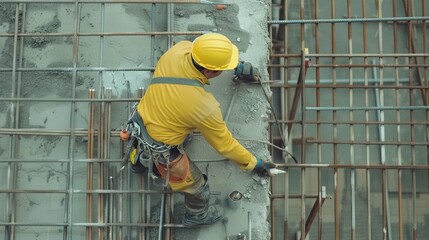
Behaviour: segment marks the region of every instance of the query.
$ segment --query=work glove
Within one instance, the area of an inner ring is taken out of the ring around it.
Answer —
[[[276,164],[275,164],[272,162],[264,161],[260,159],[257,159],[257,163],[254,169],[255,172],[260,176],[271,176],[270,169],[276,168]]]
[[[252,66],[252,64],[248,62],[239,62],[237,66],[234,71],[234,76],[233,81],[238,83],[239,82],[255,82],[259,81],[260,77],[259,72],[257,68]]]

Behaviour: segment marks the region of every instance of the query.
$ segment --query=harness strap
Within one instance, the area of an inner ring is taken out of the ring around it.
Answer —
[[[182,78],[177,78],[163,77],[159,77],[157,78],[153,78],[150,84],[171,84],[186,85],[191,86],[202,87],[205,85],[199,81],[194,79]]]

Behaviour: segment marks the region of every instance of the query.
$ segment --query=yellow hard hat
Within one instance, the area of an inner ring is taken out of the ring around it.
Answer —
[[[228,38],[221,34],[217,33],[208,33],[203,35],[202,35],[195,39],[192,46],[192,57],[195,62],[201,66],[207,69],[212,70],[228,70],[233,69],[237,66],[238,62],[238,49]]]

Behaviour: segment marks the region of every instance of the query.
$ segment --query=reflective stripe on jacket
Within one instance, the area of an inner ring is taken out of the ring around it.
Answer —
[[[235,139],[227,128],[222,116],[219,103],[211,93],[205,91],[203,87],[178,84],[151,84],[138,105],[137,110],[142,117],[147,130],[153,139],[169,145],[177,145],[182,144],[188,134],[192,133],[194,129],[198,130],[212,147],[225,157],[237,163],[240,167],[251,171],[256,166],[256,158]],[[183,41],[178,43],[167,51],[158,61],[153,77],[156,78],[184,78],[197,80],[204,84],[209,84],[208,79],[192,65],[191,52],[192,43],[187,41]]]

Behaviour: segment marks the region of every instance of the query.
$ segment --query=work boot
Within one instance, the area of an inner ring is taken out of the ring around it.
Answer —
[[[196,215],[192,215],[188,213],[186,213],[182,221],[183,225],[190,227],[198,225],[209,225],[214,223],[218,221],[223,218],[224,212],[223,214],[223,209],[220,205],[216,204],[214,205],[210,205],[206,211],[202,213]]]
[[[201,181],[203,181],[202,186],[197,189],[190,192],[184,192],[186,212],[182,222],[186,226],[205,225],[212,224],[219,220],[223,217],[223,208],[219,205],[215,204],[209,206],[210,194],[210,190],[206,175],[202,175]]]

